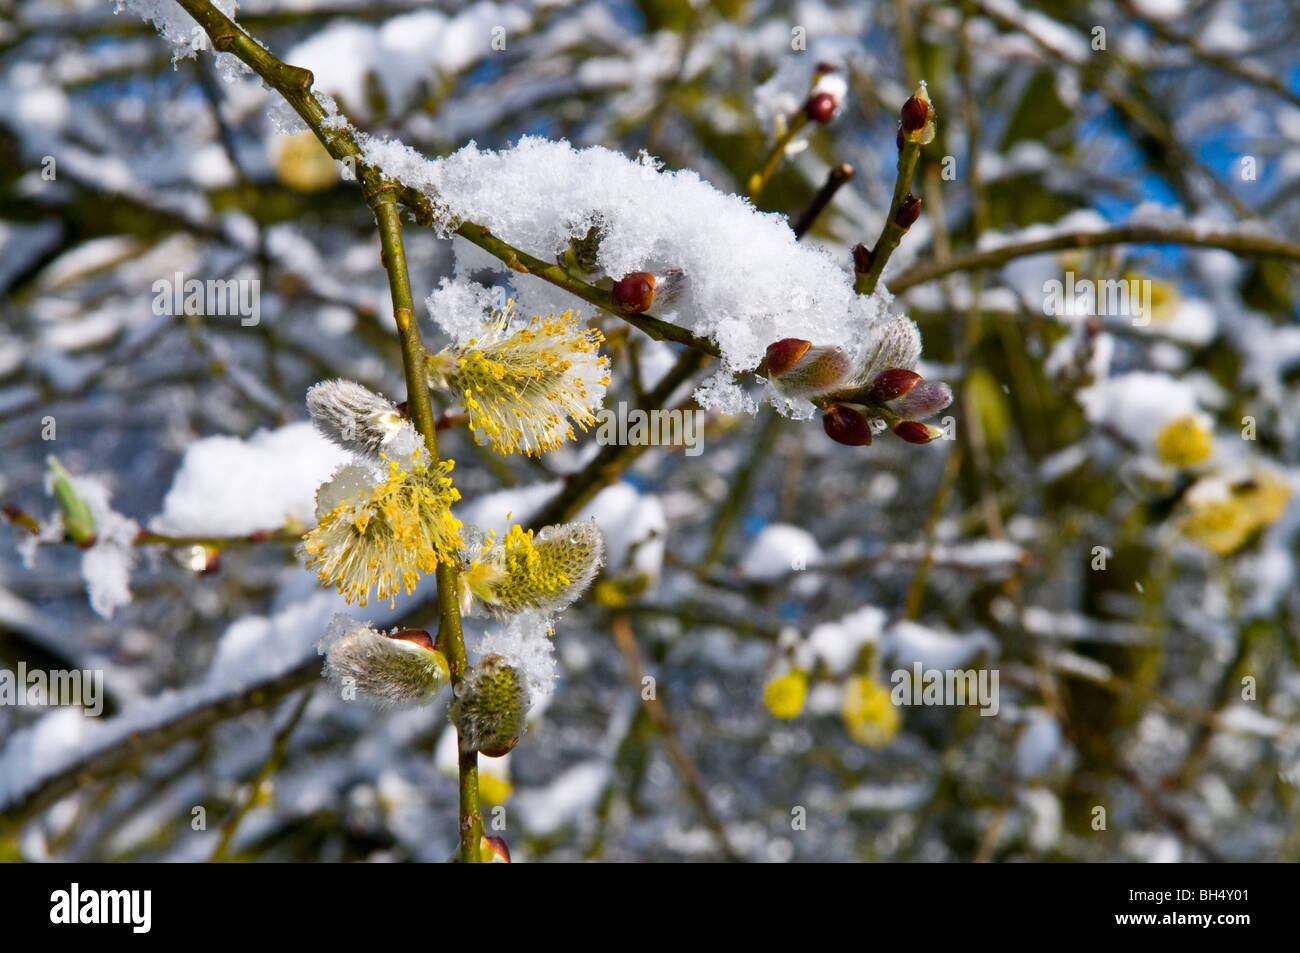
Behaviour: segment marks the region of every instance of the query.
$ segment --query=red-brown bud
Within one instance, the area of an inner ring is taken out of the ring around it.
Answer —
[[[868,419],[859,412],[843,404],[827,409],[823,415],[823,426],[826,433],[831,439],[839,443],[851,446],[861,446],[870,445],[872,441],[872,432]]]
[[[795,365],[811,346],[811,341],[793,338],[786,338],[769,345],[766,351],[766,362],[769,375],[774,376],[782,375]]]
[[[896,225],[905,230],[909,229],[917,220],[920,215],[922,200],[909,192],[900,206],[894,220]]]
[[[906,133],[916,132],[923,128],[929,115],[930,105],[917,96],[913,95],[904,104],[900,112],[902,130]]]
[[[856,273],[863,274],[869,273],[873,264],[874,252],[862,243],[860,243],[854,247],[853,252],[854,268]]]
[[[426,630],[408,628],[399,630],[391,634],[389,638],[396,640],[408,641],[421,646],[431,651],[434,651],[434,642],[430,634]]]
[[[899,437],[907,442],[915,444],[925,444],[942,435],[943,431],[938,428],[913,420],[903,420],[894,425],[893,432]]]
[[[867,393],[869,399],[876,402],[883,402],[893,400],[906,394],[922,379],[921,375],[914,371],[901,368],[891,368],[880,373],[871,384]]]
[[[805,113],[810,120],[820,123],[828,123],[834,114],[837,106],[835,98],[829,93],[819,93],[810,97],[805,105]]]
[[[511,861],[509,849],[504,839],[498,836],[489,836],[483,835],[480,842],[480,861],[491,863],[510,863]]]
[[[632,272],[614,283],[611,296],[614,307],[628,313],[641,313],[649,309],[654,301],[656,280],[654,274],[647,272]]]

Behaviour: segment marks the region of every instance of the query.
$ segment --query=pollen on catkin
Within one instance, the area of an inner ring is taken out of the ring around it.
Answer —
[[[317,491],[317,526],[305,535],[303,546],[307,568],[316,570],[321,586],[334,585],[349,603],[366,606],[373,588],[378,599],[394,604],[398,591],[412,592],[421,574],[432,572],[440,562],[454,564],[462,544],[460,521],[452,516],[450,506],[461,497],[449,475],[455,463],[449,459],[433,464],[422,445],[406,464],[386,459],[386,470],[353,465],[343,467]]]
[[[575,312],[532,318],[524,327],[511,331],[510,305],[480,336],[431,356],[428,362],[430,385],[449,388],[459,396],[468,415],[470,431],[502,453],[522,452],[533,456],[553,449],[576,436],[574,426],[584,430],[597,421],[593,412],[600,407],[609,381],[608,360],[598,352],[604,336],[582,324]]]
[[[602,533],[593,521],[576,521],[566,524],[546,527],[536,534],[517,525],[513,526],[503,541],[490,543],[460,576],[462,610],[468,613],[475,601],[497,616],[502,617],[530,610],[553,614],[567,607],[589,586],[603,562],[604,542]]]

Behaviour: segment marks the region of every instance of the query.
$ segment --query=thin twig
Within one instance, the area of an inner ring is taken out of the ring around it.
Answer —
[[[742,859],[730,844],[723,824],[715,812],[707,793],[702,775],[682,743],[665,705],[657,696],[657,692],[648,697],[642,696],[647,711],[663,738],[687,789],[696,803],[706,823],[714,834],[721,851],[728,860],[737,861]],[[625,659],[634,684],[639,691],[646,672],[635,633],[626,615],[621,613],[613,618],[612,627],[616,642]]]
[[[960,253],[942,262],[932,261],[919,262],[895,277],[890,284],[890,290],[897,294],[917,285],[944,277],[950,273],[997,267],[1018,258],[1059,250],[1091,248],[1119,244],[1179,245],[1227,250],[1242,255],[1300,261],[1300,244],[1270,236],[1231,232],[1209,233],[1190,227],[1171,227],[1130,225],[1096,231],[1066,233],[1036,240],[1010,244],[988,250]]]
[[[853,166],[847,163],[842,163],[829,170],[826,180],[808,207],[791,227],[797,238],[801,239],[809,230],[823,211],[827,208],[839,189],[852,178],[855,173]]]
[[[892,199],[881,234],[871,252],[870,264],[867,271],[856,273],[855,289],[860,295],[873,293],[889,258],[900,242],[907,229],[899,224],[897,220],[899,211],[910,193],[911,183],[921,148],[919,143],[905,140],[898,157],[896,183]]]
[[[223,824],[220,838],[209,862],[225,862],[228,858],[229,847],[241,822],[258,802],[263,787],[283,762],[287,752],[290,738],[305,712],[314,692],[314,688],[310,687],[303,691],[298,702],[284,725],[275,736],[270,753],[251,782],[247,798],[238,806],[227,821]]]

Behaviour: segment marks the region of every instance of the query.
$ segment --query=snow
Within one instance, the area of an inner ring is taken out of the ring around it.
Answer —
[[[233,623],[222,636],[212,665],[205,677],[182,689],[164,692],[130,707],[111,719],[85,718],[75,709],[59,708],[10,737],[0,753],[0,811],[17,800],[45,780],[94,755],[120,745],[129,735],[173,722],[185,712],[233,696],[256,685],[264,684],[316,658],[315,643],[326,630],[329,620],[346,605],[332,592],[314,592],[268,616],[248,616]],[[401,607],[397,611],[378,606],[371,614],[374,625],[384,625],[398,617]]]
[[[824,623],[813,628],[808,637],[806,648],[815,658],[823,660],[832,675],[844,675],[848,673],[858,658],[863,646],[879,641],[886,619],[886,612],[873,606],[864,606],[834,622]]]
[[[1155,446],[1157,437],[1168,423],[1180,417],[1191,416],[1201,417],[1194,390],[1189,383],[1163,374],[1144,372],[1132,372],[1101,381],[1079,392],[1078,399],[1090,422],[1096,426],[1112,428],[1143,451],[1151,452]]]
[[[1048,712],[1037,710],[1030,712],[1017,740],[1014,755],[1016,770],[1021,777],[1030,778],[1043,774],[1049,770],[1063,751],[1064,739],[1059,722]]]
[[[639,492],[628,482],[619,482],[603,489],[579,512],[577,519],[594,519],[604,534],[607,570],[613,575],[629,571],[656,580],[662,568],[668,523],[663,504],[656,496]]]
[[[153,531],[174,535],[239,536],[293,525],[310,527],[315,521],[315,494],[318,486],[329,478],[335,468],[349,461],[350,455],[320,435],[310,423],[302,422],[271,430],[259,430],[246,440],[223,436],[205,438],[189,446],[163,503],[162,512],[150,523]]]
[[[467,639],[471,660],[475,662],[488,655],[500,655],[524,674],[533,703],[550,696],[554,692],[556,675],[556,662],[549,621],[543,614],[527,612],[512,617],[508,622],[498,623],[476,639]]]
[[[647,153],[634,160],[600,146],[576,149],[567,142],[524,136],[513,149],[486,151],[471,143],[448,157],[430,160],[400,143],[362,136],[367,160],[392,177],[425,193],[439,212],[438,223],[444,235],[468,218],[512,245],[549,261],[596,225],[603,231],[596,262],[605,275],[620,277],[628,272],[680,269],[686,278],[682,294],[653,312],[660,317],[716,342],[723,352],[722,374],[706,392],[710,396],[735,387],[724,375],[756,368],[770,342],[786,337],[840,343],[851,350],[868,345],[872,331],[888,317],[887,297],[857,295],[847,263],[816,247],[798,243],[782,215],[758,212],[746,199],[722,193],[690,170],[667,172]],[[489,266],[511,281],[519,314],[546,314],[556,310],[557,290],[457,242],[457,282],[466,283],[470,273]],[[454,292],[446,282],[430,302],[433,317],[448,326],[449,314],[485,303],[480,293],[466,287]]]
[[[764,582],[774,581],[788,575],[798,567],[811,568],[822,560],[821,549],[812,535],[801,527],[788,524],[774,523],[766,526],[760,531],[741,561],[740,568],[742,574],[751,579]]]
[[[981,631],[961,636],[936,627],[924,625],[910,620],[900,620],[887,630],[884,641],[884,654],[898,665],[908,667],[919,661],[924,669],[945,671],[963,669],[982,655],[996,654],[997,644],[989,634]]]
[[[590,760],[578,764],[562,773],[544,788],[519,791],[512,801],[512,809],[519,814],[523,828],[535,836],[546,836],[592,816],[595,807],[609,781],[610,765],[606,760]]]
[[[284,61],[312,70],[315,79],[314,88],[341,99],[350,113],[364,120],[371,116],[371,101],[365,89],[369,74],[378,80],[389,116],[405,112],[420,92],[432,85],[439,75],[455,75],[493,51],[494,28],[505,30],[504,38],[528,25],[530,17],[515,5],[475,3],[450,16],[431,9],[397,15],[376,26],[365,23],[340,20],[289,49]]]

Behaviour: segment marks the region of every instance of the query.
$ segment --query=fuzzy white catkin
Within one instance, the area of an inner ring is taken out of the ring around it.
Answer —
[[[408,641],[391,638],[341,613],[332,619],[325,635],[318,644],[318,651],[326,658],[324,672],[345,699],[362,698],[379,707],[402,707],[429,704],[450,679],[447,663],[442,654]]]
[[[322,435],[344,449],[375,457],[385,452],[408,457],[414,445],[411,439],[415,433],[409,422],[405,421],[391,402],[361,385],[345,379],[334,379],[320,382],[308,389],[306,403],[313,422]]]

